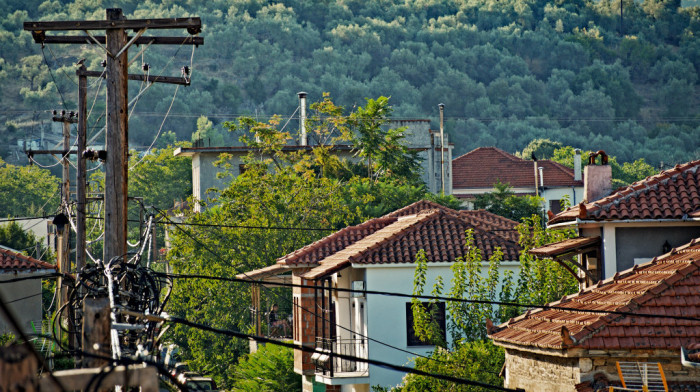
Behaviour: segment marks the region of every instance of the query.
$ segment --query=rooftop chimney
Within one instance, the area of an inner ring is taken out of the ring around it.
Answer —
[[[445,105],[442,103],[439,104],[440,122],[440,139],[441,161],[441,191],[443,195],[445,192],[445,170],[444,163],[445,165],[444,154],[444,109]]]
[[[580,181],[582,180],[581,171],[581,150],[579,149],[575,149],[574,152],[575,152],[574,159],[574,180],[576,181]]]
[[[595,153],[591,153],[589,157],[587,166],[585,166],[584,171],[585,182],[584,183],[584,202],[589,203],[600,199],[610,194],[612,190],[612,171],[611,166],[608,165],[608,157],[603,150],[601,150]],[[595,161],[598,156],[601,156],[601,165],[597,165]]]
[[[306,100],[307,92],[298,92],[300,111],[300,146],[308,146],[306,127],[305,121],[306,119]]]

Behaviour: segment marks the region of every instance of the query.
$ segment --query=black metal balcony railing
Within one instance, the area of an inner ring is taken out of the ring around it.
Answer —
[[[339,354],[361,358],[368,358],[367,339],[332,339],[317,337],[316,348],[318,352],[312,355],[312,360],[316,366],[316,372],[332,377],[339,376],[344,373],[361,373],[368,371],[368,363],[344,358],[340,358],[335,354]]]

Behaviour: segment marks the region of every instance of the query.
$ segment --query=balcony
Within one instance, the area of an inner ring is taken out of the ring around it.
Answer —
[[[331,385],[335,385],[361,383],[366,383],[369,375],[368,370],[368,364],[365,362],[342,358],[340,358],[335,354],[339,354],[367,359],[368,357],[367,339],[330,339],[317,337],[316,348],[318,352],[312,355],[312,360],[316,366],[316,381]]]

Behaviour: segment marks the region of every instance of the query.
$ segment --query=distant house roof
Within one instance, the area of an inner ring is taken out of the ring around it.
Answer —
[[[0,273],[17,272],[32,272],[42,270],[55,270],[55,266],[45,262],[5,248],[0,247]]]
[[[480,147],[453,160],[452,164],[453,172],[453,189],[492,188],[496,182],[507,183],[512,187],[521,187],[534,188],[535,184],[533,161],[525,160],[494,147]],[[574,180],[574,170],[549,160],[540,160],[536,162],[539,167],[543,167],[544,186],[549,187],[583,186],[583,182]]]
[[[549,224],[571,221],[578,219],[602,221],[607,220],[636,219],[677,219],[700,218],[700,160],[696,160],[682,165],[678,165],[671,169],[632,184],[606,197],[591,203],[582,203],[556,215],[550,219]]]
[[[469,229],[474,230],[474,241],[485,259],[491,256],[498,246],[503,250],[505,260],[517,260],[520,248],[516,243],[496,234],[481,229],[459,215],[439,209],[423,211],[417,214],[397,217],[394,222],[380,229],[340,251],[331,255],[320,261],[318,266],[301,276],[308,279],[317,278],[334,272],[352,264],[383,264],[414,263],[419,250],[424,250],[428,262],[452,262],[465,255],[465,232]]]
[[[525,348],[564,349],[575,348],[612,350],[619,349],[658,349],[677,350],[690,343],[700,341],[700,321],[675,319],[671,318],[603,313],[591,313],[591,311],[620,312],[638,314],[677,316],[700,318],[700,238],[689,243],[651,261],[620,273],[577,294],[565,297],[549,306],[571,308],[576,310],[551,309],[530,311],[501,325],[488,335],[496,342]]]

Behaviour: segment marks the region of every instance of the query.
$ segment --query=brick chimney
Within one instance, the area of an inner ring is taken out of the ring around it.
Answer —
[[[589,203],[600,199],[610,194],[612,190],[612,170],[610,165],[608,165],[608,158],[604,151],[602,150],[590,154],[587,165],[584,169],[584,202]],[[597,166],[596,161],[597,156],[601,156],[601,164]]]

